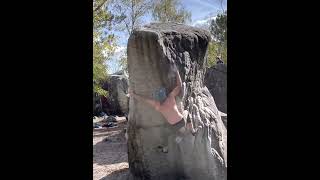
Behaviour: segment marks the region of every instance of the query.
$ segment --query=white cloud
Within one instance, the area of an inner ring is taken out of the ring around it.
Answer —
[[[114,54],[112,58],[113,60],[118,61],[119,61],[120,58],[124,55],[125,55],[126,51],[126,46],[117,46],[115,49]]]
[[[123,55],[125,55],[126,50],[126,46],[117,46],[115,49],[113,56],[111,57],[109,61],[106,62],[110,74],[114,73],[120,70],[119,60],[120,60]]]
[[[216,18],[216,16],[210,16],[212,17],[207,17],[203,19],[197,20],[191,23],[193,24],[190,25],[197,27],[206,26],[210,25],[211,21],[212,20]]]
[[[126,47],[124,46],[117,46],[115,50],[115,55],[117,53],[121,53],[125,51],[126,49]]]
[[[218,2],[219,1],[215,1],[209,0],[211,1],[203,0],[199,0],[195,2],[199,3],[198,4],[202,6],[215,7]]]
[[[125,53],[126,49],[126,47],[124,46],[117,46],[114,51],[114,53],[112,57],[114,59],[118,59]],[[104,51],[102,52],[104,56],[108,56],[108,52],[106,51]]]

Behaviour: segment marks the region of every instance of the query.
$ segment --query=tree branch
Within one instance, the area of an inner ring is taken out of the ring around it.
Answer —
[[[108,0],[104,0],[103,2],[94,9],[94,13],[95,12],[101,8],[107,1]]]

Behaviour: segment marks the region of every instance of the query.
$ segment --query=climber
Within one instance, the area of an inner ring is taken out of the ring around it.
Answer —
[[[175,97],[180,94],[180,92],[182,88],[182,84],[180,75],[178,70],[176,70],[176,87],[171,91],[167,97],[164,95],[160,96],[162,95],[156,96],[159,97],[154,100],[155,99],[149,99],[136,94],[130,89],[129,90],[129,94],[132,98],[133,97],[139,101],[142,101],[148,104],[163,115],[168,122],[170,124],[178,130],[185,126],[184,125],[184,124],[182,112],[179,111],[177,106],[176,103]],[[190,125],[192,124],[188,123],[188,127],[192,126]]]

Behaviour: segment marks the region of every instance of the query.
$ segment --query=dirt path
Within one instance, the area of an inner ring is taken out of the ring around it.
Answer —
[[[127,179],[128,171],[128,163],[127,150],[127,146],[125,138],[124,131],[123,131],[126,126],[126,122],[127,121],[123,120],[118,123],[118,127],[114,128],[110,128],[94,129],[93,132],[93,180],[123,180]]]

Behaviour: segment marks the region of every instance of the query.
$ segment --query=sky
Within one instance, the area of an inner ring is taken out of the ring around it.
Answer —
[[[209,20],[215,17],[218,12],[221,12],[222,7],[221,9],[220,1],[218,0],[181,0],[182,5],[189,11],[191,12],[191,22],[188,23],[188,25],[195,26],[200,26],[204,24]],[[125,33],[117,31],[114,31],[115,35],[118,36],[118,46],[115,51],[113,58],[107,62],[108,70],[109,73],[113,73],[120,70],[120,68],[118,62],[122,54],[125,52],[127,44],[128,35]],[[148,23],[152,22],[152,18],[151,14],[149,14],[144,17],[143,18],[144,24],[148,24]],[[227,8],[227,0],[224,0],[223,7],[224,10],[228,9]]]

